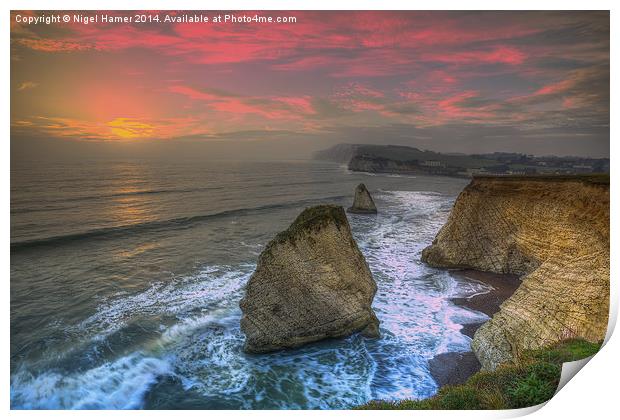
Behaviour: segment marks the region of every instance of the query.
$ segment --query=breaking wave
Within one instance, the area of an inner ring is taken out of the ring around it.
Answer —
[[[463,324],[488,320],[484,314],[453,305],[448,298],[469,296],[489,292],[489,286],[453,278],[446,272],[420,264],[419,254],[444,222],[452,204],[452,198],[433,193],[380,191],[376,197],[383,209],[377,217],[349,216],[353,232],[378,284],[378,291],[373,305],[381,324],[381,340],[367,340],[359,335],[313,344],[302,349],[258,356],[244,354],[238,303],[255,265],[206,266],[191,275],[153,284],[147,289],[135,294],[119,293],[101,301],[96,311],[81,322],[66,329],[73,334],[82,336],[82,343],[73,347],[73,352],[48,354],[50,365],[40,364],[35,368],[23,363],[11,377],[11,406],[15,409],[44,408],[97,409],[168,408],[145,397],[157,391],[157,385],[171,379],[179,383],[183,393],[190,392],[201,397],[202,408],[348,408],[372,399],[425,398],[437,392],[437,385],[428,371],[428,361],[437,354],[450,351],[469,351],[470,338],[460,333]],[[91,364],[77,368],[70,361],[76,352],[92,352]],[[69,361],[60,369],[56,360],[63,357]],[[109,350],[96,353],[102,346]]]

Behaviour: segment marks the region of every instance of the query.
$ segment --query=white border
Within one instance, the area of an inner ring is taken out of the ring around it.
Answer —
[[[82,418],[86,416],[93,418],[112,416],[116,418],[144,418],[165,419],[176,412],[147,412],[143,411],[123,412],[14,411],[9,413],[9,308],[10,250],[9,246],[10,228],[10,118],[9,73],[10,69],[9,48],[9,10],[77,10],[90,9],[113,10],[171,10],[396,10],[611,10],[611,70],[617,69],[619,8],[620,2],[609,0],[565,1],[533,0],[509,1],[470,0],[466,2],[455,0],[436,0],[432,2],[420,2],[389,0],[316,0],[311,2],[295,0],[235,0],[220,2],[177,0],[173,2],[162,0],[138,1],[88,1],[66,0],[53,2],[41,0],[9,1],[3,2],[4,12],[0,21],[3,35],[2,50],[4,89],[2,104],[3,135],[0,158],[4,169],[2,179],[2,207],[4,215],[1,226],[4,241],[1,246],[4,277],[2,322],[4,341],[0,358],[4,386],[0,394],[2,413],[17,418]],[[620,346],[617,337],[611,336],[603,349],[545,406],[531,415],[531,419],[574,418],[608,418],[618,412],[618,383]],[[192,419],[249,417],[262,419],[309,418],[317,416],[334,419],[338,418],[375,419],[377,415],[392,417],[475,419],[516,417],[532,411],[526,410],[473,412],[460,411],[450,412],[417,411],[385,412],[378,413],[367,411],[230,411],[184,412],[177,415]],[[615,261],[618,254],[616,243],[618,228],[612,216],[611,226],[612,244],[611,252],[612,306],[610,326],[616,323],[618,309],[618,296]],[[611,121],[618,121],[615,104],[618,93],[618,85],[611,76]],[[616,170],[612,166],[611,177],[612,211],[618,208],[617,181]],[[612,164],[618,159],[616,146],[612,140],[610,147]],[[611,125],[611,139],[617,138],[616,124]]]

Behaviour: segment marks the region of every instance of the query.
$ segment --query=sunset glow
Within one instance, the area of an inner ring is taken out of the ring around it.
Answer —
[[[295,16],[296,23],[263,24],[171,23],[117,24],[110,23],[35,25],[15,22],[20,14],[22,22],[28,13],[13,12],[11,45],[12,67],[12,135],[97,140],[166,139],[185,138],[210,139],[250,132],[259,137],[275,131],[308,135],[342,133],[361,127],[398,129],[401,135],[434,137],[462,133],[493,143],[493,136],[517,136],[539,140],[551,136],[581,137],[609,142],[609,18],[607,13],[533,12],[404,12],[259,12],[260,16]],[[105,12],[113,16],[130,16],[133,12]],[[181,18],[184,12],[164,12]]]
[[[107,124],[113,134],[121,138],[134,138],[147,137],[151,136],[153,132],[153,128],[151,125],[137,121],[125,118],[117,118]]]

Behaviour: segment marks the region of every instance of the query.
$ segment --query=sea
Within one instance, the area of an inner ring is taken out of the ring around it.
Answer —
[[[453,204],[468,180],[444,177],[382,175],[350,172],[340,164],[315,161],[250,162],[237,161],[99,160],[60,162],[11,162],[10,399],[12,409],[348,409],[372,400],[420,399],[434,395],[438,389],[427,364],[437,353],[470,351],[470,339],[460,332],[463,324],[488,320],[485,314],[454,305],[449,299],[489,292],[487,285],[452,276],[449,271],[428,267],[420,261],[421,250],[429,245],[446,220]],[[238,305],[261,252],[274,235],[286,228],[304,208],[323,203],[351,206],[355,185],[364,182],[380,210],[376,216],[348,214],[351,229],[379,287],[372,306],[380,321],[381,338],[373,341],[356,334],[346,338],[324,341],[298,349],[261,355],[243,353],[244,336],[239,327],[241,312]]]

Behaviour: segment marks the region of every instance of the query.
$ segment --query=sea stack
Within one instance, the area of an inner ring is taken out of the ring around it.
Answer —
[[[377,287],[365,259],[354,240],[343,208],[338,206],[321,205],[306,209],[298,216],[288,229],[278,234],[266,247],[259,257],[257,267],[246,286],[245,295],[240,304],[242,312],[241,329],[246,337],[244,350],[253,354],[293,348],[328,338],[344,337],[356,332],[372,338],[379,337],[379,322],[371,307]]]
[[[371,196],[365,185],[362,183],[356,187],[353,205],[346,210],[350,213],[363,214],[377,214],[377,209],[374,202]]]

